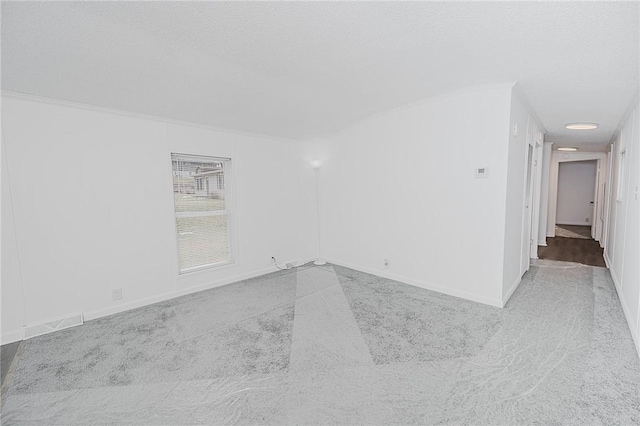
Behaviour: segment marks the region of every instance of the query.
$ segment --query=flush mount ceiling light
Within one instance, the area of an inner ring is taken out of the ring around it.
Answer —
[[[583,122],[578,122],[574,123],[569,123],[565,125],[566,128],[572,130],[592,130],[598,128],[599,125],[597,123]]]
[[[577,151],[577,148],[573,147],[560,147],[556,149],[559,151]]]

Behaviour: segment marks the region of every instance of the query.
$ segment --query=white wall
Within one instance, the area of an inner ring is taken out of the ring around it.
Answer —
[[[298,145],[290,142],[224,132],[97,110],[4,96],[2,116],[6,164],[3,168],[2,205],[2,341],[15,340],[23,323],[31,325],[80,312],[88,319],[274,270],[270,258],[275,255],[282,263],[315,254],[307,241],[307,205],[303,193],[303,183],[309,172]],[[171,176],[170,152],[232,157],[236,232],[236,263],[229,266],[178,276]],[[111,301],[111,289],[123,288],[124,301]],[[24,292],[24,307],[20,308],[19,295]]]
[[[504,216],[511,85],[467,89],[374,116],[326,140],[308,144],[308,156],[325,160],[321,173],[322,222],[321,249],[327,260],[419,286],[502,307],[502,273],[504,230]],[[476,167],[487,167],[489,172],[488,178],[475,178]],[[383,259],[389,259],[389,268],[384,268]]]
[[[543,129],[537,118],[530,108],[522,93],[516,85],[511,98],[508,143],[508,175],[507,180],[504,228],[504,245],[502,299],[504,304],[518,286],[523,274],[528,270],[531,256],[536,254],[531,247],[535,245],[535,239],[536,227],[531,224],[537,221],[537,215],[533,212],[539,208],[539,201],[541,173],[538,169],[542,167],[540,163],[543,137]],[[528,153],[528,146],[532,146],[531,157],[531,181],[527,183],[527,170],[529,162]],[[527,184],[531,186],[529,199],[527,199]],[[529,243],[533,238],[534,244]]]
[[[639,353],[640,351],[640,203],[638,191],[640,190],[640,138],[639,134],[640,120],[640,106],[637,101],[624,122],[621,130],[614,140],[612,152],[613,159],[612,182],[611,181],[612,195],[610,203],[609,225],[605,247],[605,259],[612,275],[623,308]],[[622,170],[623,184],[619,186],[620,162],[620,153],[626,149],[626,165]]]
[[[573,225],[586,225],[591,226],[593,217],[594,195],[596,176],[597,162],[593,160],[589,161],[571,162],[560,163],[558,175],[558,196],[556,218],[556,224]]]
[[[14,217],[12,201],[10,195],[9,175],[6,160],[4,139],[2,145],[2,212],[1,252],[2,256],[1,275],[1,317],[0,325],[2,332],[2,343],[23,339],[22,328],[25,324],[24,298],[22,292],[21,279],[19,270],[13,217]]]
[[[539,216],[538,239],[538,246],[546,246],[548,212],[550,168],[551,168],[551,159],[553,142],[544,142],[543,149],[542,167],[541,174],[541,182],[540,205]]]

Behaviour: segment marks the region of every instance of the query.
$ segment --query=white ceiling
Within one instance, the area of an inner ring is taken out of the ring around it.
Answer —
[[[336,132],[372,114],[465,86],[518,81],[553,141],[598,148],[608,141],[639,88],[639,2],[198,2],[77,2],[2,2],[2,90],[100,106],[296,140],[315,138]],[[565,122],[592,121],[602,124],[598,131],[565,131]]]

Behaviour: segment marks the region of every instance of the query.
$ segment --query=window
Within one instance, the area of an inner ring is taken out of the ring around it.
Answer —
[[[228,184],[230,177],[231,159],[179,154],[172,154],[173,184],[178,250],[179,269],[180,273],[227,264],[233,261],[231,248],[230,199]]]

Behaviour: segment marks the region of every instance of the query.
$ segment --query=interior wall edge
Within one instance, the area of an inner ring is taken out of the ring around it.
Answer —
[[[1,254],[2,264],[1,268],[3,273],[0,283],[4,282],[1,292],[6,302],[8,293],[5,280],[8,278],[5,274],[9,271],[10,276],[16,284],[11,286],[13,291],[12,297],[19,299],[12,302],[9,314],[7,314],[7,306],[0,308],[0,312],[8,316],[14,324],[9,325],[9,331],[5,331],[7,319],[0,317],[0,340],[1,344],[10,343],[22,339],[24,327],[26,323],[27,314],[22,273],[22,268],[16,230],[12,182],[8,159],[6,138],[3,125],[1,131],[2,138],[1,142],[2,196],[3,221],[2,228],[2,256]],[[4,223],[6,219],[10,223]]]
[[[503,297],[502,302],[502,306],[504,307],[515,291],[516,291],[522,280],[522,277],[518,277],[506,292]]]
[[[499,308],[503,308],[503,300],[490,298],[461,290],[452,289],[442,285],[416,279],[374,268],[363,266],[341,261],[333,258],[324,259],[329,263],[363,272],[403,283],[409,285],[447,295]]]

